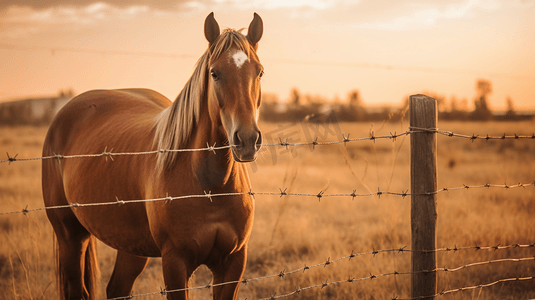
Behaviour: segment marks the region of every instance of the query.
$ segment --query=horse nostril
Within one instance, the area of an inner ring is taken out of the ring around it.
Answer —
[[[242,144],[242,142],[239,137],[238,131],[235,131],[234,133],[233,146],[241,146]]]
[[[256,145],[256,149],[259,150],[261,148],[262,144],[262,133],[259,131],[257,131],[258,137],[257,135]]]

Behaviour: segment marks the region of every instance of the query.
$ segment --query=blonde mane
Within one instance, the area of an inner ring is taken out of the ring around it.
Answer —
[[[192,134],[198,123],[200,116],[202,104],[207,95],[206,90],[207,90],[209,67],[213,61],[218,59],[221,55],[231,47],[235,47],[243,51],[249,56],[256,53],[246,37],[240,32],[243,30],[225,29],[223,32],[205,52],[198,61],[192,75],[172,105],[165,109],[155,118],[155,134],[153,143],[160,152],[158,155],[156,167],[160,172],[171,167],[175,162],[180,152],[165,150],[176,150],[186,147]]]

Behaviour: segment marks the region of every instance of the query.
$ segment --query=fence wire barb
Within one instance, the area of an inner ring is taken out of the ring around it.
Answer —
[[[444,290],[434,295],[416,297],[414,298],[399,298],[395,297],[391,299],[393,300],[415,300],[435,297],[453,293],[482,288],[490,287],[497,284],[505,282],[517,281],[521,281],[534,280],[535,278],[535,277],[531,276],[529,277],[520,277],[501,279],[490,283],[482,284],[474,286],[464,287],[459,288],[450,290]]]
[[[374,257],[378,254],[412,252],[422,252],[409,249],[404,246],[399,248],[380,250],[374,250],[366,252],[356,253],[352,251],[350,255],[345,256],[332,260],[329,258],[323,262],[308,266],[306,265],[301,268],[286,272],[284,269],[278,273],[270,275],[253,278],[245,278],[241,280],[199,286],[179,289],[169,290],[160,288],[160,292],[155,292],[140,294],[130,295],[126,297],[121,297],[106,299],[108,300],[131,299],[131,298],[157,295],[178,292],[203,289],[239,283],[246,284],[251,282],[274,278],[279,278],[283,279],[288,275],[306,271],[315,268],[323,267],[346,259],[350,260],[355,257],[369,255]],[[408,275],[418,273],[441,272],[454,272],[462,270],[466,268],[496,263],[511,262],[522,262],[535,260],[535,257],[522,258],[500,259],[488,261],[477,262],[468,264],[454,268],[437,268],[433,270],[426,270],[415,272],[401,272],[395,271],[382,274],[370,274],[370,276],[359,278],[350,277],[344,280],[329,282],[326,281],[319,284],[303,288],[299,288],[287,294],[277,296],[273,295],[269,298],[264,299],[275,299],[287,297],[309,289],[326,287],[332,285],[349,282],[350,283],[395,275]],[[524,245],[518,244],[502,246],[494,246],[482,247],[478,246],[447,248],[442,248],[434,250],[435,252],[444,251],[452,251],[454,248],[456,251],[473,249],[480,250],[501,250],[513,248],[530,248],[535,247],[535,244]]]
[[[393,141],[398,137],[425,132],[435,133],[451,137],[455,137],[469,139],[473,141],[477,139],[488,140],[523,139],[530,139],[535,140],[535,132],[530,136],[513,134],[515,135],[491,136],[487,135],[483,137],[475,134],[470,135],[458,134],[448,131],[443,131],[436,128],[429,128],[409,127],[409,130],[398,134],[396,133],[388,135],[376,136],[372,133],[370,137],[350,138],[348,133],[346,137],[343,133],[342,139],[337,141],[318,142],[316,137],[314,141],[310,142],[294,143],[290,143],[287,139],[284,141],[279,137],[279,143],[262,144],[263,147],[281,146],[287,148],[308,145],[313,147],[314,150],[316,146],[341,144],[342,142],[345,146],[348,142],[369,141],[375,141],[379,139],[389,139]],[[0,163],[10,162],[56,159],[91,158],[102,157],[109,158],[113,160],[113,156],[123,156],[148,155],[169,152],[185,152],[210,151],[215,154],[217,150],[227,149],[234,146],[228,145],[219,146],[207,144],[207,147],[203,148],[181,149],[162,149],[149,151],[135,152],[121,152],[113,153],[112,150],[107,151],[107,146],[102,153],[90,154],[63,155],[57,154],[43,157],[27,158],[17,158],[18,154],[12,157],[7,153],[8,158],[4,160],[0,160]]]
[[[462,187],[444,188],[431,192],[414,194],[407,191],[398,192],[386,191],[381,191],[379,187],[377,192],[371,193],[357,194],[355,189],[350,193],[325,194],[322,190],[318,193],[297,193],[287,192],[287,188],[283,189],[279,188],[279,192],[254,192],[251,190],[244,192],[224,193],[212,194],[211,191],[204,191],[204,194],[178,196],[174,197],[167,195],[165,197],[149,199],[125,200],[121,200],[116,197],[111,202],[89,203],[74,203],[63,205],[34,208],[28,209],[28,206],[21,210],[16,211],[0,212],[0,216],[5,215],[21,213],[26,214],[30,212],[43,211],[53,209],[75,208],[86,207],[114,205],[123,205],[133,203],[140,203],[164,201],[169,203],[175,200],[197,198],[206,198],[213,202],[213,197],[234,196],[248,195],[254,198],[256,195],[273,196],[291,196],[310,197],[317,198],[320,202],[322,198],[340,198],[347,197],[353,200],[357,197],[365,197],[376,196],[379,198],[383,195],[388,195],[399,196],[404,199],[405,197],[415,195],[427,195],[459,190],[464,190],[482,188],[504,188],[502,189],[525,188],[531,186],[535,186],[535,181],[528,183],[521,183],[514,185],[509,185],[505,184],[501,185],[495,184],[473,185],[472,186],[464,185]]]
[[[465,265],[455,268],[448,269],[446,268],[438,268],[434,270],[427,271],[427,270],[415,272],[401,272],[395,271],[387,273],[377,274],[370,274],[370,276],[360,278],[356,278],[349,276],[349,279],[330,282],[326,281],[319,284],[314,285],[302,288],[297,288],[291,292],[277,296],[272,294],[269,298],[263,298],[260,300],[267,300],[284,298],[298,294],[302,291],[317,288],[323,289],[325,287],[333,285],[338,285],[344,283],[353,283],[359,281],[371,280],[382,277],[401,275],[409,275],[421,273],[438,272],[442,271],[445,272],[453,272],[465,269],[466,268],[494,263],[507,262],[522,262],[535,260],[535,257],[527,257],[529,258],[509,259],[503,259],[480,262]],[[475,286],[465,287],[449,290],[444,290],[432,296],[424,296],[413,298],[401,299],[396,296],[391,299],[404,300],[414,300],[440,296],[456,292],[492,286],[501,282],[525,280],[533,280],[533,277],[528,277],[520,278],[515,278],[501,279],[491,283],[486,284],[482,284]]]

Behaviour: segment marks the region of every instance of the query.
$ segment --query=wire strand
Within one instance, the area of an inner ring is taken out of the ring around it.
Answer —
[[[372,135],[368,137],[354,138],[349,138],[349,136],[342,135],[342,139],[337,141],[318,142],[317,139],[311,142],[293,143],[280,139],[279,143],[262,144],[263,147],[296,147],[306,145],[314,147],[341,144],[346,144],[349,142],[374,141],[382,139],[396,141],[396,138],[418,133],[435,133],[450,137],[454,137],[468,139],[472,141],[477,140],[485,140],[528,139],[535,140],[535,133],[531,135],[512,135],[492,136],[486,135],[486,136],[458,134],[448,131],[439,130],[435,128],[428,129],[415,127],[409,127],[409,131],[387,135],[377,136]],[[53,159],[64,159],[108,157],[121,156],[150,155],[166,152],[186,152],[209,151],[215,152],[217,150],[222,150],[234,147],[230,145],[217,146],[215,145],[202,148],[192,149],[164,149],[140,152],[121,152],[115,153],[107,150],[107,146],[102,153],[88,154],[64,155],[57,154],[51,156],[28,158],[17,158],[17,155],[12,157],[7,153],[8,158],[4,160],[0,160],[0,163],[6,163],[25,161],[29,161]]]

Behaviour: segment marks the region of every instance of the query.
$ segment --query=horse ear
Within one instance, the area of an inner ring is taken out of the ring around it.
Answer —
[[[261,39],[263,32],[263,22],[259,15],[256,13],[254,13],[254,17],[252,21],[249,26],[248,30],[247,37],[252,46],[253,46],[256,50],[258,41]]]
[[[206,38],[211,45],[217,38],[220,34],[220,29],[218,24],[214,17],[214,13],[212,12],[206,17],[204,27],[204,33]]]

